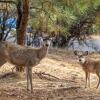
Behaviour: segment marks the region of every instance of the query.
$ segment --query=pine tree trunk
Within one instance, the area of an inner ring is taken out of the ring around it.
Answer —
[[[23,2],[19,1],[18,5],[17,6],[18,15],[17,24],[16,30],[17,34],[17,43],[21,45],[24,45],[24,39],[26,31],[28,19],[29,11],[29,0],[23,0]]]
[[[18,15],[16,27],[17,39],[17,44],[24,45],[24,39],[26,31],[28,19],[29,11],[29,0],[22,0],[22,3],[21,0],[19,0],[17,6],[17,13]],[[16,67],[16,71],[21,72],[24,70],[23,67]]]

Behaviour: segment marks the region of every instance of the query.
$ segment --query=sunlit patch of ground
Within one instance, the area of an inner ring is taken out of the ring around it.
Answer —
[[[91,35],[92,40],[93,39],[100,40],[100,35]]]
[[[100,100],[100,88],[97,89],[95,88],[97,84],[98,79],[95,75],[91,75],[91,88],[84,88],[85,86],[85,75],[81,67],[78,63],[78,60],[70,50],[69,52],[66,48],[65,50],[61,49],[52,49],[49,53],[45,59],[43,59],[39,65],[33,68],[33,87],[34,91],[31,95],[29,91],[26,91],[26,82],[25,73],[23,73],[19,75],[17,73],[13,72],[12,71],[13,66],[11,64],[7,63],[3,66],[0,69],[0,100]],[[100,55],[96,54],[90,54],[92,55],[88,55],[92,58],[96,57],[99,59],[100,59]]]

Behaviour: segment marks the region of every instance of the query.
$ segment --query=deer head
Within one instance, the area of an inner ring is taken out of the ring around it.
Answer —
[[[75,51],[74,52],[74,53],[77,57],[78,55],[79,61],[81,64],[85,63],[86,59],[87,54],[88,56],[88,51],[83,52]]]

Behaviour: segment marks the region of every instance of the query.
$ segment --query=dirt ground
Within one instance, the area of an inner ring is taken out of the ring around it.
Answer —
[[[20,73],[12,72],[13,65],[7,63],[0,68],[0,100],[100,100],[100,88],[97,89],[95,88],[97,84],[98,80],[98,79],[95,74],[91,74],[91,87],[89,88],[85,88],[85,75],[81,67],[78,63],[78,59],[77,58],[72,52],[67,50],[68,49],[51,49],[49,53],[45,59],[43,59],[39,65],[33,68],[33,88],[34,90],[32,94],[31,95],[30,91],[26,91],[26,82],[25,73]],[[100,55],[96,54],[95,54],[88,55],[94,59],[99,59],[100,57]]]
[[[91,35],[90,37],[93,39],[100,40],[100,35]]]

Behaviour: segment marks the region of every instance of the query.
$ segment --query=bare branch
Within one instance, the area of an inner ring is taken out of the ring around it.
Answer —
[[[0,3],[5,3],[16,4],[16,2],[11,0],[4,1],[6,0],[0,0]]]

